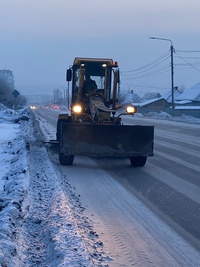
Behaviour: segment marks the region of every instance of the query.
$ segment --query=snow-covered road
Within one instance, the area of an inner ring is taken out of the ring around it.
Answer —
[[[155,156],[149,160],[144,168],[136,169],[132,168],[127,160],[102,160],[80,157],[75,158],[74,166],[60,166],[58,162],[58,155],[55,150],[42,143],[42,140],[55,139],[55,125],[53,125],[53,113],[48,111],[50,120],[35,113],[28,122],[20,122],[19,132],[16,133],[18,139],[10,141],[8,153],[14,152],[14,160],[12,160],[12,168],[14,172],[7,173],[4,186],[5,190],[1,195],[1,203],[0,220],[4,223],[0,230],[0,262],[3,266],[18,267],[33,266],[115,266],[158,266],[198,266],[200,261],[198,229],[194,228],[199,225],[199,177],[198,152],[187,159],[188,155],[198,150],[198,134],[196,138],[195,136],[199,129],[198,125],[194,126],[194,140],[192,145],[187,136],[187,127],[179,133],[175,134],[175,128],[167,143],[166,131],[162,129],[162,138],[155,143]],[[167,159],[168,144],[173,144],[173,140],[179,141],[183,137],[188,149],[188,153],[183,153],[180,142],[171,147],[173,154],[171,159]],[[159,130],[155,133],[160,136]],[[163,124],[167,127],[167,121]],[[180,212],[176,209],[180,206]],[[193,249],[192,243],[197,249]]]
[[[198,233],[199,207],[199,181],[198,176],[200,169],[198,164],[199,160],[199,156],[197,154],[193,164],[188,160],[189,170],[192,166],[195,172],[191,172],[189,177],[180,177],[181,169],[179,174],[174,174],[174,168],[180,164],[181,158],[174,155],[169,159],[169,155],[163,149],[163,145],[169,138],[167,146],[175,141],[176,143],[173,153],[177,150],[176,145],[180,148],[182,144],[176,144],[182,138],[184,142],[190,145],[195,142],[198,146],[199,139],[198,140],[199,125],[191,126],[193,133],[192,142],[190,142],[191,136],[188,137],[187,125],[179,123],[180,127],[180,133],[175,127],[177,122],[161,122],[162,127],[155,130],[156,136],[155,153],[155,158],[151,159],[144,169],[136,170],[127,167],[129,163],[127,160],[97,160],[86,158],[77,157],[73,167],[64,167],[60,166],[60,170],[64,173],[66,180],[76,189],[75,193],[80,195],[80,200],[84,207],[86,207],[84,214],[90,218],[95,226],[95,230],[99,233],[100,237],[103,242],[107,252],[108,262],[110,266],[131,266],[131,263],[140,266],[148,266],[144,259],[148,257],[147,246],[145,250],[147,254],[143,259],[144,263],[138,259],[136,251],[141,251],[134,246],[141,241],[130,231],[125,231],[129,226],[135,224],[130,222],[126,216],[131,217],[131,207],[136,206],[135,211],[142,210],[138,205],[126,204],[130,196],[123,193],[121,198],[120,192],[126,187],[129,191],[136,190],[137,182],[140,186],[140,192],[146,187],[151,203],[145,203],[149,206],[157,201],[156,205],[160,210],[156,212],[180,233],[185,225],[186,230],[193,232],[194,236]],[[170,236],[170,246],[169,241],[158,234],[159,243],[169,244],[169,252],[164,244],[164,250],[172,255],[176,254],[177,265],[181,262],[181,266],[187,266],[190,261],[187,254],[186,258],[182,257],[184,246],[188,252],[187,243],[179,243],[174,242],[174,247]],[[139,219],[140,215],[133,213],[133,218],[137,217],[139,221],[143,221],[149,231],[151,227],[146,215]],[[168,159],[167,165],[174,161],[170,168],[162,165],[162,161],[158,162],[158,157],[165,155],[164,162]],[[194,209],[192,214],[187,209],[191,204],[191,199],[194,200],[194,197],[198,204]],[[172,218],[165,217],[160,211],[165,209],[168,216],[172,214]],[[188,238],[198,246],[198,242],[190,234]],[[176,200],[179,206],[183,200],[181,208],[170,202],[170,196],[172,202]],[[113,191],[113,186],[117,179],[118,188]],[[155,123],[159,124],[159,121],[147,120],[149,124]],[[44,120],[40,127],[48,129]],[[141,239],[146,240],[141,233],[146,231],[143,229],[140,234]],[[157,248],[156,244],[150,244],[150,251],[153,247]],[[56,155],[54,158],[55,164],[59,163]],[[183,225],[175,227],[174,221]],[[189,226],[185,223],[188,219],[191,222]],[[192,177],[196,184],[189,182]],[[181,194],[185,194],[186,198],[181,199]],[[177,217],[171,213],[178,211]],[[162,265],[157,258],[157,266]],[[140,199],[141,197],[138,192],[134,192]],[[188,236],[184,228],[184,237]],[[197,220],[195,225],[192,215]],[[121,212],[127,210],[126,215]],[[169,232],[168,228],[164,230],[164,232]],[[153,265],[149,259],[149,266]],[[186,160],[181,163],[185,166]],[[176,248],[181,249],[179,254]],[[185,151],[183,146],[180,151]],[[120,182],[123,187],[118,187]],[[53,122],[53,116],[51,116],[51,122]],[[174,240],[178,239],[174,234]],[[160,222],[156,227],[159,229]],[[131,188],[130,186],[131,181],[133,183]],[[151,254],[148,258],[153,258]],[[175,261],[172,266],[176,266]],[[158,185],[156,190],[155,183]],[[173,193],[174,189],[178,192]],[[183,157],[185,153],[181,152]],[[193,188],[193,194],[190,193]],[[160,260],[167,261],[164,258]],[[197,228],[195,233],[194,227]],[[199,149],[197,147],[192,150]],[[185,216],[185,220],[181,217]],[[153,243],[153,235],[151,242]],[[131,253],[134,249],[135,253]],[[155,258],[152,262],[156,262]],[[174,210],[170,211],[175,206]],[[168,257],[169,262],[171,257]],[[47,134],[49,130],[45,131]],[[154,180],[152,183],[152,176]],[[52,111],[48,111],[48,114]],[[146,123],[144,118],[144,124]]]
[[[104,245],[104,252],[107,257],[109,266],[195,266],[199,260],[199,256],[179,235],[156,216],[126,189],[113,179],[112,175],[100,168],[98,164],[91,159],[86,160],[82,158],[78,158],[76,167],[66,170],[66,166],[61,169],[66,172],[65,179],[76,188],[76,192],[80,197],[81,202],[85,209],[84,214],[91,219],[95,229]],[[82,173],[80,178],[80,171]]]

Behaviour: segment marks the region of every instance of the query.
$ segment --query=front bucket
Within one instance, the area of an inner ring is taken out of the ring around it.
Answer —
[[[132,126],[126,125],[98,125],[82,124],[64,123],[63,121],[60,142],[60,152],[66,155],[77,155],[81,156],[102,157],[114,157],[145,156],[153,156],[153,150],[154,128],[153,126],[144,126],[136,125]]]

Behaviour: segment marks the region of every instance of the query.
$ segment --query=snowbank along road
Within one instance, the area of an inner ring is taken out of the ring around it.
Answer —
[[[12,237],[13,244],[16,244],[12,257],[4,260],[5,266],[107,266],[115,267],[122,266],[158,266],[199,266],[200,258],[200,183],[199,150],[200,146],[199,135],[200,126],[141,118],[125,118],[124,123],[155,124],[155,154],[153,158],[149,158],[144,168],[133,168],[130,164],[128,159],[97,159],[85,157],[75,157],[73,166],[59,166],[57,150],[43,142],[51,139],[55,139],[57,112],[50,109],[36,109],[26,125],[26,132],[27,164],[27,175],[29,179],[29,184],[23,195],[23,200],[19,204],[19,215],[14,227],[15,233]]]

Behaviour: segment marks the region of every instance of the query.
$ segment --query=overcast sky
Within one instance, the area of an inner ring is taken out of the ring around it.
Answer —
[[[200,22],[200,0],[122,0],[103,0],[99,1],[93,0],[76,1],[62,0],[0,0],[0,69],[9,69],[13,71],[16,89],[23,94],[37,92],[52,93],[53,89],[66,86],[65,77],[66,70],[72,63],[75,56],[89,57],[108,57],[118,61],[121,73],[121,89],[126,91],[131,89],[136,93],[142,94],[150,91],[163,93],[170,89],[171,84],[170,69],[170,41],[148,39],[152,36],[172,40],[175,51],[174,56],[174,85],[190,87],[200,81],[200,43],[200,36],[199,32]]]

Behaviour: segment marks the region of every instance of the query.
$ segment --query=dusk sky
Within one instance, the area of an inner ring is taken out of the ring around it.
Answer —
[[[150,40],[150,36],[172,40],[175,51],[174,56],[174,86],[189,88],[200,81],[200,0],[122,0],[103,0],[99,1],[91,0],[77,1],[61,0],[0,0],[0,69],[8,69],[12,71],[15,79],[15,87],[21,94],[44,93],[52,93],[54,88],[62,88],[66,86],[65,77],[66,70],[73,62],[74,57],[78,56],[85,57],[108,57],[118,61],[121,73],[121,90],[131,90],[142,95],[146,92],[157,92],[164,93],[170,90],[171,85],[170,66],[170,42],[161,40]]]

